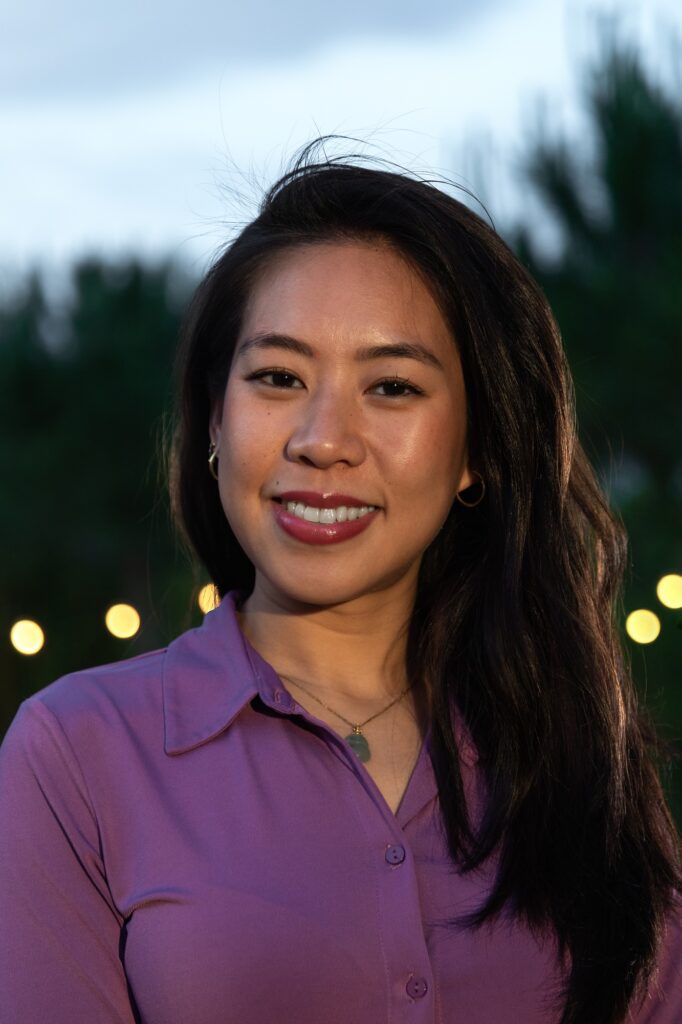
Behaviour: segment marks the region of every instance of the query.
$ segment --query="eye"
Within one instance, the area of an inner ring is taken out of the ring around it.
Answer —
[[[424,394],[421,389],[406,379],[397,378],[387,378],[373,386],[376,388],[397,388],[403,390],[407,389],[411,394],[418,395]],[[399,394],[389,392],[385,397],[401,398],[407,396],[404,394]]]
[[[275,379],[281,380],[285,379],[288,381],[300,381],[295,375],[283,368],[271,368],[254,372],[245,379],[250,380],[262,380],[270,387],[281,389],[292,389],[289,384],[275,383]],[[267,377],[273,377],[273,383],[269,383],[264,380]]]

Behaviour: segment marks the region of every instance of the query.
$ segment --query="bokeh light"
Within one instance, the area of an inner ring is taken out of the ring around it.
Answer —
[[[676,574],[669,574],[662,577],[658,582],[656,589],[657,596],[660,602],[665,606],[672,609],[677,609],[682,607],[682,575]]]
[[[10,640],[14,648],[20,653],[26,655],[32,655],[40,651],[44,644],[45,639],[43,630],[35,621],[26,619],[15,622],[10,631]]]
[[[628,615],[625,625],[626,630],[631,639],[640,644],[647,644],[652,642],[658,637],[661,628],[659,619],[654,613],[646,609],[637,609]]]
[[[213,583],[209,583],[201,588],[198,597],[198,604],[201,611],[205,614],[218,606],[220,601],[218,592]]]
[[[105,617],[105,621],[107,628],[111,634],[118,638],[125,639],[132,637],[137,633],[140,627],[140,617],[135,608],[127,604],[122,603],[111,606],[108,610]]]

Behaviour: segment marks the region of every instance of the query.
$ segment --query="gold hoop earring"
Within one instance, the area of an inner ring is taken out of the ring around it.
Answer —
[[[477,500],[473,502],[463,501],[458,492],[455,499],[462,505],[469,508],[476,507],[483,499],[485,492],[485,484],[481,474],[474,470],[472,471],[479,479],[481,488],[481,492]],[[464,493],[471,488],[465,488],[463,493]]]
[[[208,466],[211,474],[215,480],[219,480],[216,463],[218,454],[217,446],[212,442],[210,443],[209,450]]]

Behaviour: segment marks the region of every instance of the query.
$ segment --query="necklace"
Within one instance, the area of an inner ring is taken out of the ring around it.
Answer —
[[[282,679],[286,679],[298,686],[309,696],[346,723],[352,727],[353,732],[344,738],[362,763],[369,761],[371,757],[370,747],[366,737],[361,731],[364,726],[388,710],[412,689],[414,684],[409,686],[385,708],[361,723],[353,723],[323,702],[303,686],[295,679],[279,673]]]

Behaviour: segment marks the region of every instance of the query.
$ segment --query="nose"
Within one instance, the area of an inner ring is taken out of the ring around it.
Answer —
[[[297,422],[286,445],[286,453],[291,460],[304,462],[325,468],[339,462],[345,462],[350,465],[358,465],[365,458],[365,447],[359,425],[360,412],[352,407],[352,403],[333,392],[321,392],[299,407]]]

